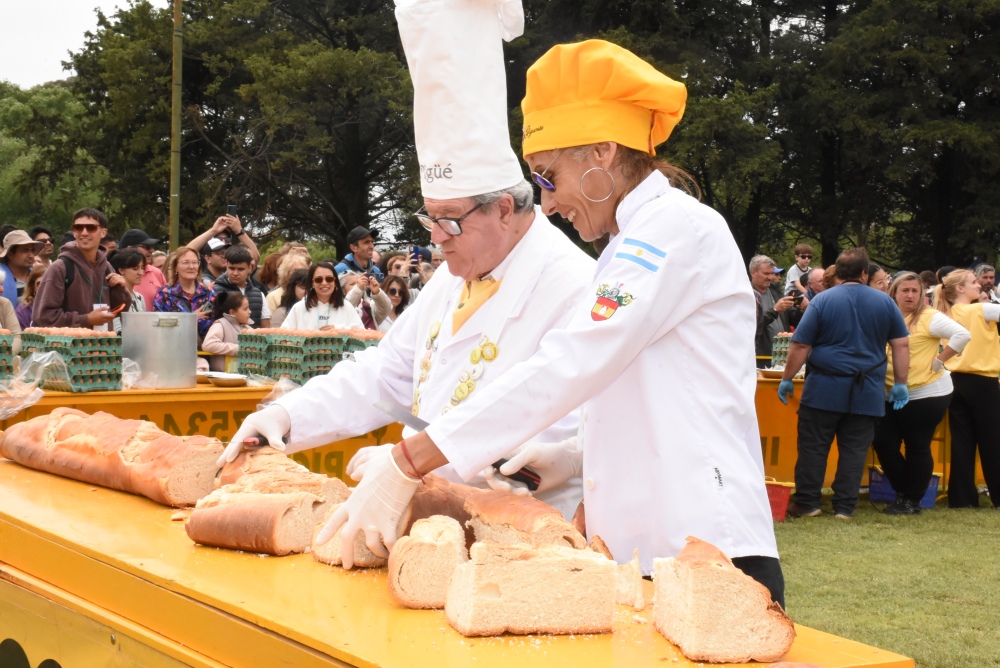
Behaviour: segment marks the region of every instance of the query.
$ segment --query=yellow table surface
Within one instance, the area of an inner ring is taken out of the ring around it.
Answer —
[[[598,635],[465,638],[449,627],[442,611],[410,611],[395,604],[387,592],[384,570],[345,571],[314,562],[310,556],[269,557],[197,546],[188,539],[181,523],[170,519],[176,511],[145,499],[31,470],[0,459],[0,571],[21,572],[141,626],[224,665],[309,666],[337,665],[529,668],[554,664],[622,667],[692,665],[653,628],[651,607],[640,613],[619,606],[613,634]],[[800,626],[796,642],[786,659],[836,668],[852,666],[912,667],[914,662],[904,657]]]

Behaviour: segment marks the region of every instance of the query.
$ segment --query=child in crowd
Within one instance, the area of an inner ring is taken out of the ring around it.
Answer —
[[[798,294],[805,294],[807,288],[805,285],[806,281],[802,280],[811,270],[810,266],[813,255],[813,251],[811,245],[804,243],[800,243],[794,248],[795,264],[788,269],[784,292],[786,296],[798,290]]]
[[[240,332],[249,329],[251,324],[249,300],[240,291],[227,291],[216,295],[212,314],[214,321],[203,340],[202,349],[213,354],[209,361],[209,366],[212,371],[226,371],[226,356],[235,356],[238,352],[238,336]]]

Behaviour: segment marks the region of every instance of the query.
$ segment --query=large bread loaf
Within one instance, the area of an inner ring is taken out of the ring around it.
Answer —
[[[70,408],[56,408],[51,413],[11,426],[0,438],[0,454],[25,466],[82,481],[144,496],[162,504],[173,506],[189,506],[212,491],[217,468],[216,463],[224,448],[218,439],[201,436],[173,436],[161,430],[152,422],[121,419],[100,411],[92,415]]]
[[[341,504],[331,506],[324,520],[315,526],[310,542],[313,559],[321,563],[337,566],[343,566],[343,560],[341,550],[342,526],[329,541],[321,544],[317,543],[316,539],[319,533]],[[353,546],[353,567],[358,568],[380,568],[387,565],[387,559],[377,555],[367,548],[365,531],[357,531]],[[397,527],[398,535],[402,536],[408,524],[408,513],[404,512]]]
[[[498,635],[507,632],[518,634],[541,633],[558,634],[611,632],[616,603],[616,564],[593,551],[551,546],[536,547],[477,542],[471,547],[470,560],[455,569],[447,594],[445,610],[449,623],[462,634],[468,636]]]
[[[777,603],[772,602],[768,589],[736,568],[721,550],[706,542],[689,537],[687,545],[676,558],[653,559],[655,589],[653,613],[655,627],[690,660],[724,663],[765,662],[775,661],[788,652],[795,638],[794,625]]]

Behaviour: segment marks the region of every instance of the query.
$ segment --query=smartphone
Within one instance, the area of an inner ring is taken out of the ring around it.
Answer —
[[[116,315],[123,311],[125,307],[125,305],[123,304],[109,312],[113,315]]]
[[[233,217],[238,217],[237,206],[230,203],[227,207],[227,215]]]
[[[802,295],[797,295],[793,297],[793,305],[798,308],[801,304],[803,299]]]
[[[418,263],[420,259],[420,247],[415,245],[410,248],[410,257],[415,258]]]

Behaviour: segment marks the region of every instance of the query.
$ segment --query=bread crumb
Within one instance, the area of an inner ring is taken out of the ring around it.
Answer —
[[[182,511],[173,513],[170,517],[171,521],[183,521],[188,517],[186,513]]]
[[[88,489],[89,492],[93,492],[97,491],[97,488],[93,487]]]

